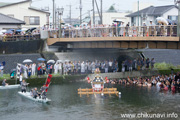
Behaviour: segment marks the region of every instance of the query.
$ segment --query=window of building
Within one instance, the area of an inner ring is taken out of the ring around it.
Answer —
[[[35,16],[31,16],[29,20],[31,26],[32,25],[40,25],[40,18],[36,16],[34,17]]]
[[[170,16],[169,14],[168,19],[170,20],[174,20],[172,21],[177,20],[178,20],[178,16]]]
[[[135,24],[136,26],[136,17],[132,17],[131,21],[132,25]]]

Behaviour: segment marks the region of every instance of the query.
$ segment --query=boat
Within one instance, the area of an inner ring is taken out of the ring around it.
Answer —
[[[15,84],[17,85],[12,85],[0,86],[0,89],[13,89],[21,87],[20,86],[20,84]]]
[[[103,95],[108,94],[110,97],[112,94],[116,94],[115,95],[120,97],[121,96],[121,92],[117,91],[117,88],[104,88],[104,85],[107,83],[109,83],[109,81],[107,77],[104,78],[104,79],[98,74],[100,73],[99,70],[95,70],[98,72],[95,73],[95,77],[92,79],[91,80],[88,76],[87,79],[88,83],[91,83],[91,87],[93,88],[87,88],[83,89],[79,88],[78,90],[78,94],[79,94],[81,98],[82,96],[83,95],[87,95],[89,98],[89,94],[90,96],[91,94],[95,96],[96,98],[96,94],[101,94],[101,96],[105,96]]]
[[[23,93],[20,91],[19,90],[18,94],[30,100],[37,102],[43,103],[47,103],[51,101],[51,100],[47,98],[45,99],[44,99],[37,97],[36,99],[31,96],[30,92]]]

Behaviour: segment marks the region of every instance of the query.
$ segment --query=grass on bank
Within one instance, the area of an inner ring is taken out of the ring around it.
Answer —
[[[0,81],[2,81],[4,79],[10,80],[11,79],[10,74],[3,74],[3,77],[0,76]],[[42,78],[47,78],[47,75],[42,75],[39,77],[36,75],[31,75],[31,77],[27,79],[31,79]],[[53,77],[62,77],[64,80],[66,76],[70,76],[68,75],[64,75],[56,74],[52,74]],[[79,75],[74,75],[77,76],[81,76]]]
[[[167,74],[168,75],[169,74],[176,73],[180,71],[180,65],[176,66],[175,66],[172,64],[167,63],[163,62],[161,63],[155,63],[154,68],[158,70],[160,74],[165,74],[163,75]]]

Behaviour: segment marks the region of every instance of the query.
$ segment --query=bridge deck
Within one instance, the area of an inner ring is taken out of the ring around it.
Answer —
[[[177,42],[179,41],[179,37],[86,37],[84,38],[48,38],[47,43],[49,45],[53,45],[53,44],[58,42],[67,43],[82,42],[107,42],[105,41],[109,42],[107,41],[114,42],[112,41],[117,42],[123,42],[121,41],[130,42],[134,42],[132,41],[141,42],[141,41],[145,42],[149,41],[158,42],[162,41],[163,42]]]

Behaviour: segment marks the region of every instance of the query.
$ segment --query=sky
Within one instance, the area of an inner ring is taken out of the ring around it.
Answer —
[[[79,7],[80,0],[55,0],[56,6],[63,7],[64,9],[64,11],[63,18],[67,18],[69,15],[70,6],[69,8],[70,3],[72,6],[72,18],[78,18],[80,16]],[[105,11],[113,4],[114,4],[115,8],[120,11],[126,11],[131,10],[133,9],[133,5],[135,2],[136,4],[138,0],[103,0],[103,11]],[[171,5],[174,4],[174,0],[139,0],[140,3],[151,3],[155,6],[167,5]],[[33,0],[32,6],[35,7],[39,8],[48,7],[49,5],[50,11],[51,13],[52,9],[52,0]],[[86,17],[88,14],[88,10],[92,10],[92,0],[82,0],[82,4],[83,10],[82,8],[83,17]],[[8,2],[16,2],[23,1],[25,0],[8,0]],[[0,2],[7,2],[7,0],[0,0]],[[97,0],[97,4],[98,2],[100,6],[100,0]],[[92,12],[91,13],[92,15]]]

